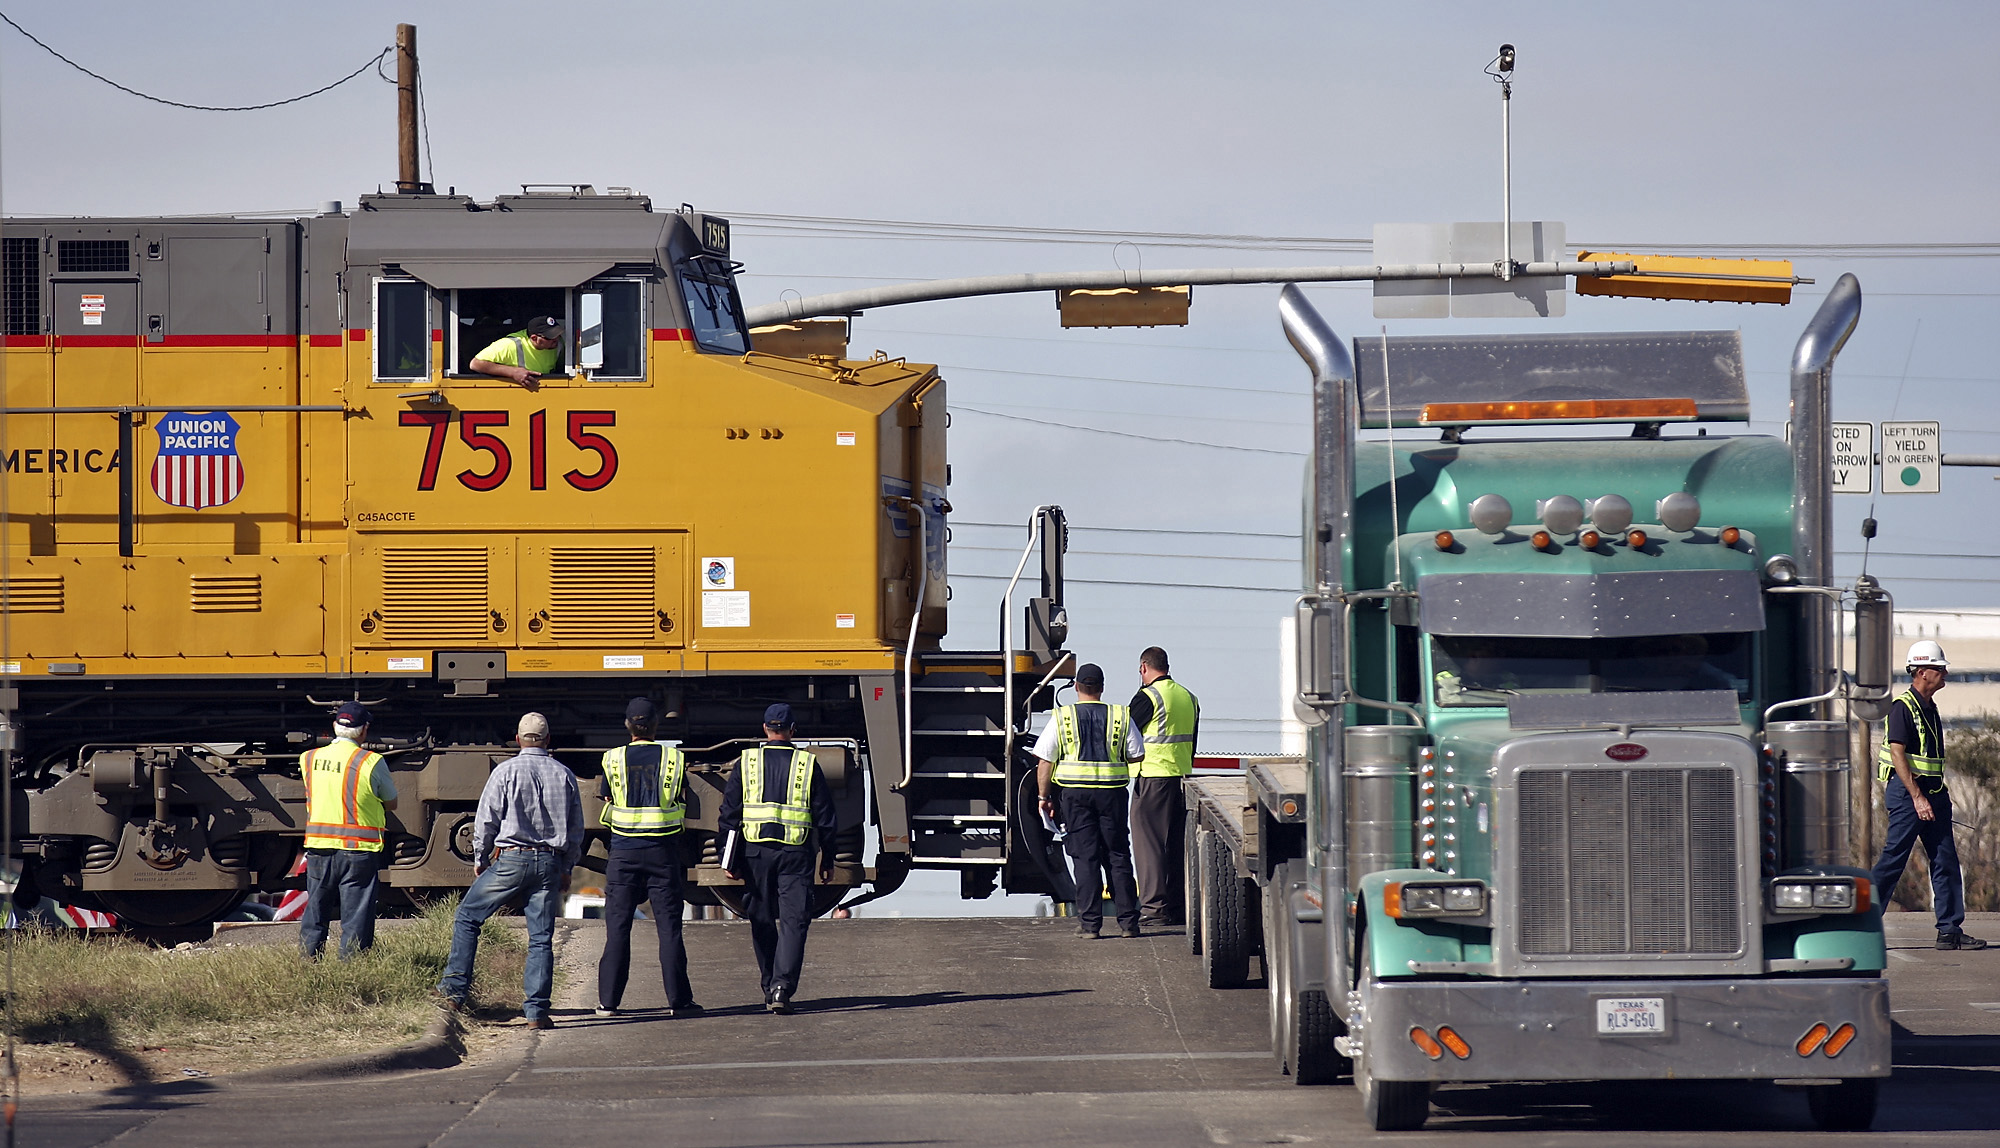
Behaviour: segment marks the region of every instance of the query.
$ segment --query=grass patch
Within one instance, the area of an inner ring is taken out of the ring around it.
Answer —
[[[122,938],[87,938],[73,931],[26,929],[15,938],[15,1021],[20,1038],[28,1044],[71,1045],[125,1057],[124,1075],[143,1078],[150,1053],[168,1052],[174,1065],[192,1059],[208,1063],[181,1066],[220,1071],[321,1057],[415,1038],[433,1016],[428,998],[448,959],[455,901],[440,904],[408,922],[381,922],[373,949],[350,961],[335,960],[331,944],[324,959],[307,962],[292,944],[230,944],[227,932],[209,946],[161,950]],[[519,1009],[525,935],[492,919],[483,929],[471,1003],[476,1013],[505,1014]]]

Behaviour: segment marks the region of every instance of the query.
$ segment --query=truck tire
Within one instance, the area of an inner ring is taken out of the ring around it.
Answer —
[[[1202,964],[1208,986],[1219,989],[1243,987],[1247,980],[1251,938],[1243,879],[1238,876],[1233,860],[1218,834],[1210,832],[1202,834],[1203,881],[1201,923],[1203,938]]]
[[[1879,1083],[1873,1078],[1843,1079],[1833,1086],[1818,1086],[1807,1089],[1808,1107],[1815,1125],[1824,1131],[1857,1131],[1869,1129],[1876,1113]]]
[[[1348,1071],[1348,1062],[1337,1050],[1333,1041],[1344,1032],[1324,991],[1299,989],[1298,929],[1305,928],[1288,911],[1292,886],[1303,878],[1303,864],[1294,860],[1280,867],[1263,891],[1265,931],[1265,974],[1270,993],[1273,1054],[1281,1073],[1289,1074],[1297,1085],[1329,1085]]]
[[[1349,1070],[1349,1061],[1338,1053],[1334,1042],[1344,1032],[1325,993],[1319,989],[1295,993],[1294,1012],[1290,1027],[1293,1034],[1291,1050],[1295,1065],[1292,1072],[1294,1083],[1301,1085],[1320,1085],[1333,1083]]]
[[[1200,859],[1200,839],[1202,832],[1197,815],[1191,809],[1187,815],[1187,821],[1184,837],[1184,918],[1190,954],[1198,956],[1202,953],[1201,929],[1202,879],[1203,869]]]
[[[1357,986],[1359,1001],[1359,1024],[1350,1023],[1350,1033],[1359,1031],[1360,1039],[1352,1045],[1357,1054],[1352,1065],[1353,1081],[1361,1100],[1364,1114],[1372,1127],[1379,1131],[1417,1130],[1428,1120],[1431,1086],[1428,1081],[1385,1081],[1374,1078],[1369,1064],[1368,1043],[1379,1037],[1367,1022],[1375,984],[1365,933],[1361,938],[1361,958]]]

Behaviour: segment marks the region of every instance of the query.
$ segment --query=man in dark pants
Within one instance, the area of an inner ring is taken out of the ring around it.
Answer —
[[[1141,744],[1126,708],[1101,701],[1104,679],[1101,667],[1086,663],[1078,669],[1075,684],[1077,702],[1056,708],[1032,750],[1039,761],[1037,780],[1042,814],[1058,821],[1066,831],[1064,846],[1072,861],[1079,936],[1094,939],[1100,935],[1102,920],[1102,889],[1109,885],[1122,937],[1139,937],[1140,918],[1127,824],[1129,763],[1141,756]]]
[[[682,935],[684,860],[680,851],[683,840],[685,760],[680,750],[653,740],[659,712],[649,697],[630,700],[624,718],[630,744],[605,752],[602,763],[604,807],[600,822],[610,830],[604,912],[606,939],[599,967],[599,1016],[617,1016],[628,981],[634,909],[643,898],[651,907],[658,938],[660,967],[669,1017],[698,1015],[703,1009],[693,998]]]
[[[332,743],[300,754],[301,772],[307,787],[308,811],[304,843],[306,851],[307,904],[300,918],[300,946],[305,957],[317,958],[323,950],[332,917],[341,920],[340,958],[346,959],[372,947],[387,812],[397,808],[397,793],[383,756],[363,748],[372,715],[358,701],[342,704],[334,716]]]
[[[718,817],[724,873],[744,880],[743,897],[760,971],[766,1009],[779,1015],[792,1013],[813,906],[815,869],[821,883],[832,881],[837,818],[829,788],[813,754],[791,746],[794,724],[790,705],[777,702],[766,709],[763,720],[764,744],[745,751],[727,781]]]
[[[1885,783],[1884,802],[1889,821],[1884,848],[1870,878],[1883,905],[1890,903],[1915,844],[1921,840],[1929,859],[1939,950],[1980,950],[1988,944],[1961,931],[1965,910],[1962,876],[1953,840],[1952,807],[1944,776],[1944,749],[1940,717],[1932,697],[1945,683],[1949,667],[1939,643],[1921,640],[1910,648],[1907,663],[1912,685],[1892,702],[1878,758],[1878,780]]]
[[[1191,775],[1198,731],[1199,705],[1194,695],[1170,676],[1167,652],[1155,645],[1141,653],[1139,670],[1142,686],[1130,704],[1131,722],[1141,733],[1145,753],[1133,786],[1131,820],[1134,860],[1141,901],[1142,924],[1160,925],[1185,923],[1184,861],[1186,808],[1182,791],[1183,778]]]

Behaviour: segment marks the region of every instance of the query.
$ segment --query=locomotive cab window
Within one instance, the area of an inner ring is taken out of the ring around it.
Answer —
[[[452,291],[452,374],[483,379],[471,367],[472,360],[497,340],[523,332],[529,319],[546,315],[567,321],[569,292],[565,288],[504,288],[459,289]],[[548,377],[566,378],[572,366],[574,339],[566,337],[560,341],[561,358]]]
[[[725,260],[709,255],[697,255],[679,262],[678,274],[696,345],[700,350],[742,355],[749,350],[749,338],[734,280],[734,267]]]
[[[637,280],[605,280],[586,284],[577,290],[574,323],[576,334],[576,360],[578,368],[593,379],[640,379],[644,377],[645,326],[642,310],[643,284]]]
[[[375,285],[373,346],[375,356],[374,375],[377,380],[427,380],[430,376],[429,288],[419,281],[377,279]]]

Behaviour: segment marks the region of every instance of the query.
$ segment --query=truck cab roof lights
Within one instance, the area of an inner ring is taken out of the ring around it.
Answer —
[[[1460,426],[1487,424],[1557,424],[1568,423],[1693,421],[1699,413],[1694,399],[1619,399],[1615,400],[1574,400],[1425,403],[1422,408],[1419,425]]]
[[[1484,534],[1495,535],[1505,532],[1512,523],[1513,509],[1508,500],[1501,495],[1489,493],[1476,497],[1469,507],[1470,520],[1474,527]]]
[[[1452,532],[1448,530],[1437,531],[1434,537],[1434,544],[1438,550],[1446,552],[1452,551],[1456,541]]]
[[[1590,551],[1596,551],[1604,539],[1596,530],[1584,530],[1579,537],[1579,545],[1584,549]]]
[[[1741,530],[1734,526],[1725,526],[1719,533],[1719,538],[1725,547],[1736,547],[1741,540]]]
[[[1631,503],[1623,497],[1615,494],[1606,494],[1590,502],[1588,508],[1591,523],[1603,532],[1615,535],[1623,532],[1632,524],[1633,510]]]
[[[1553,545],[1553,538],[1548,530],[1538,530],[1531,537],[1531,544],[1535,550],[1550,550]]]
[[[1679,533],[1691,532],[1699,523],[1701,508],[1697,497],[1687,492],[1675,492],[1660,499],[1656,505],[1658,520],[1669,530]]]
[[[1627,546],[1635,550],[1643,550],[1649,541],[1647,534],[1644,530],[1634,529],[1626,532],[1625,539]]]
[[[1798,578],[1798,570],[1796,561],[1790,554],[1774,554],[1764,563],[1763,570],[1765,581],[1773,585],[1786,586],[1794,584]]]
[[[1559,535],[1568,535],[1576,532],[1582,524],[1585,512],[1583,504],[1574,497],[1567,495],[1557,495],[1537,503],[1537,517],[1548,530]]]

